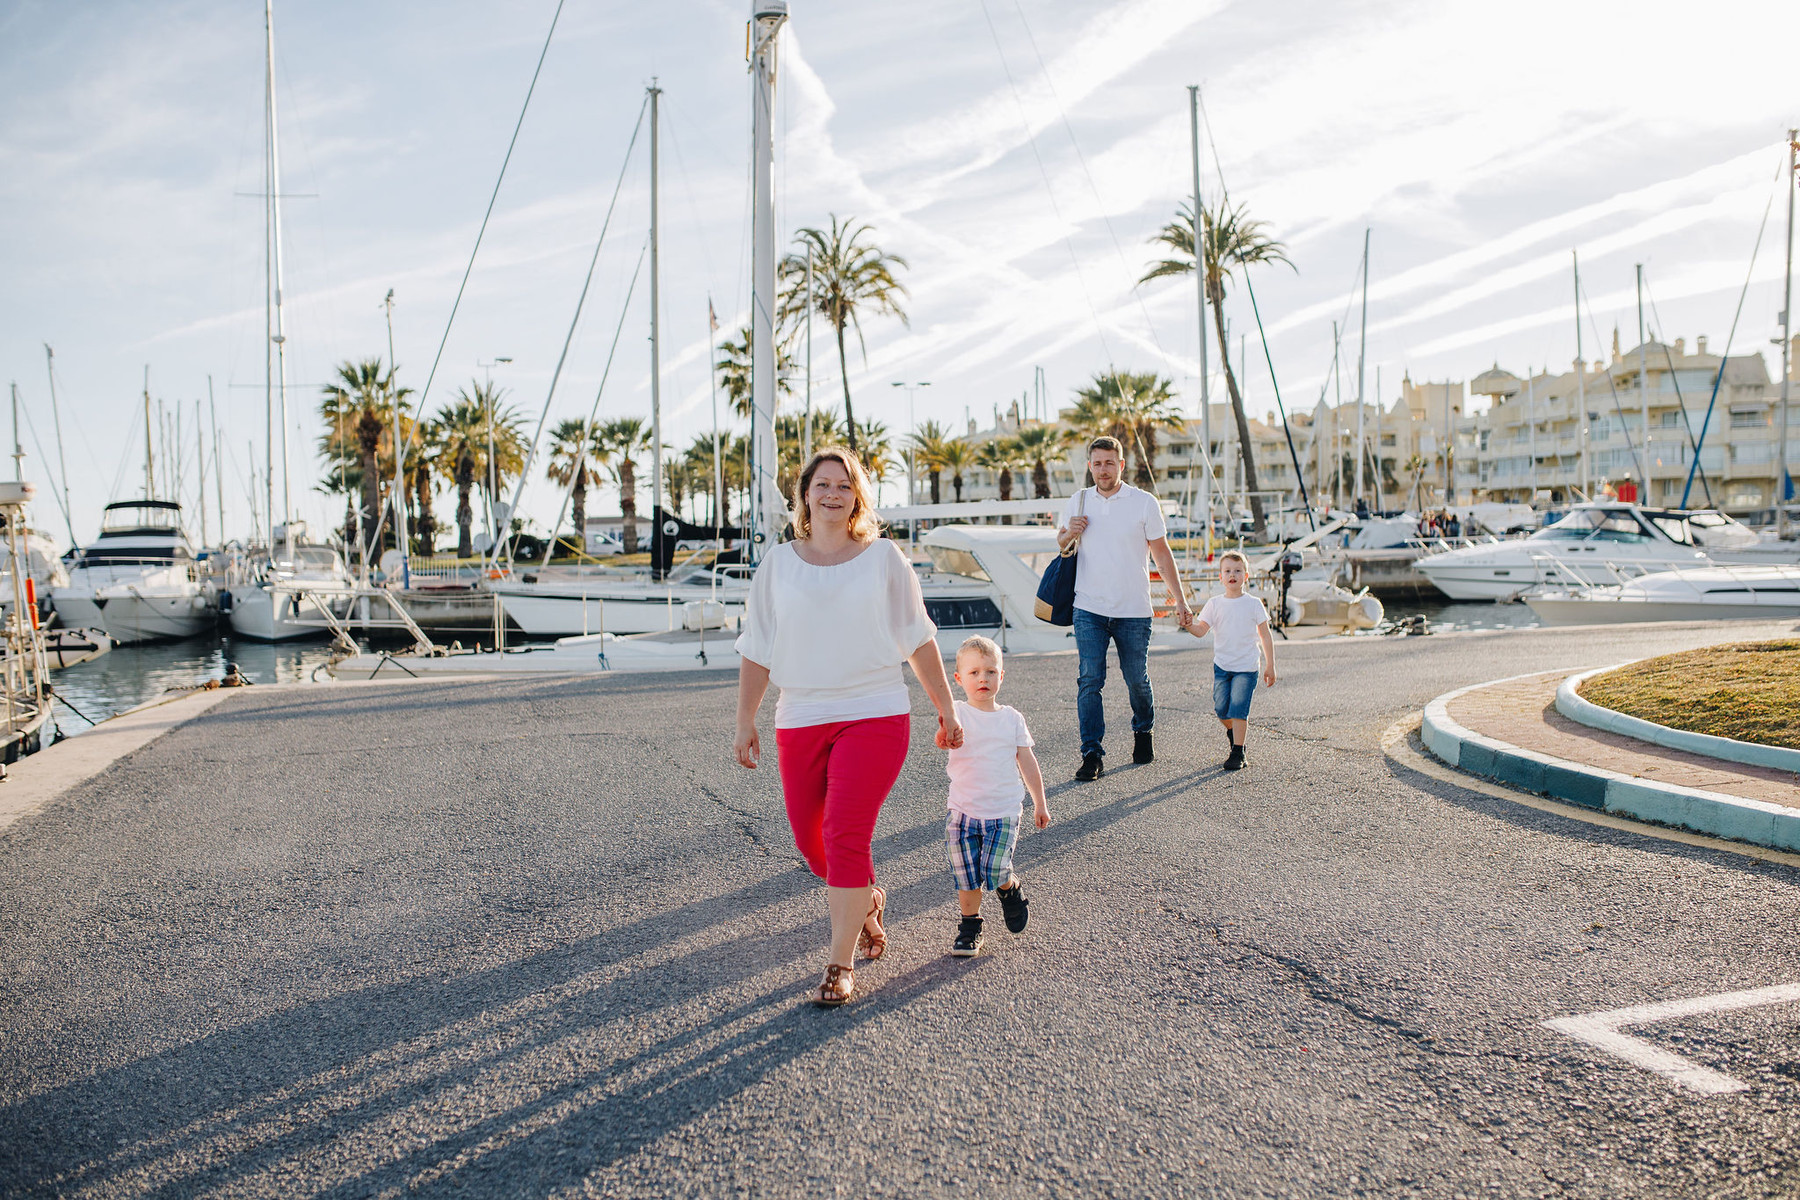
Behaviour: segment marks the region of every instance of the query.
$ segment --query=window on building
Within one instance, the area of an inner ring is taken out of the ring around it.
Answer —
[[[1385,433],[1381,435],[1381,445],[1384,447],[1392,447],[1397,445],[1397,434]]]
[[[1733,411],[1730,415],[1731,419],[1730,424],[1732,428],[1760,428],[1769,425],[1768,414],[1765,410],[1750,410],[1748,411]]]

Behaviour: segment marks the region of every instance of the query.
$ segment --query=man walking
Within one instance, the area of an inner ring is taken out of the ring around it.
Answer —
[[[1072,539],[1081,538],[1077,564],[1073,630],[1079,655],[1078,708],[1082,761],[1074,779],[1092,782],[1103,774],[1105,724],[1102,698],[1108,643],[1114,643],[1131,702],[1135,763],[1153,762],[1154,703],[1146,666],[1152,616],[1147,560],[1153,557],[1185,627],[1191,615],[1168,543],[1160,506],[1153,495],[1122,482],[1123,456],[1119,441],[1104,435],[1090,442],[1086,465],[1095,487],[1079,491],[1066,504],[1058,535],[1058,544],[1066,548]]]

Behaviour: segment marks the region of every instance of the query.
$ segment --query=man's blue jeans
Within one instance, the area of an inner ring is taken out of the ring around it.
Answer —
[[[1073,626],[1079,657],[1079,674],[1077,703],[1082,755],[1104,754],[1105,722],[1102,695],[1106,677],[1106,656],[1109,641],[1117,645],[1120,670],[1127,686],[1133,715],[1132,724],[1133,733],[1150,732],[1154,724],[1154,702],[1147,671],[1147,654],[1152,625],[1150,617],[1124,618],[1104,617],[1076,607]]]

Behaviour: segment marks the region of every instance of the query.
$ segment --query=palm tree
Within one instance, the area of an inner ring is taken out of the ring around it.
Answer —
[[[562,421],[553,431],[546,474],[549,479],[570,490],[571,520],[577,554],[585,551],[586,500],[589,481],[598,477],[597,470],[605,449],[598,444],[596,432],[585,420],[570,418]]]
[[[402,414],[401,438],[410,440],[404,402],[412,389],[396,388],[393,370],[383,371],[380,357],[354,361],[346,360],[336,367],[336,381],[323,386],[322,413],[327,419],[326,455],[344,464],[354,446],[357,470],[354,486],[346,475],[343,485],[360,487],[364,550],[371,554],[383,539],[376,523],[381,517],[383,484],[392,478],[392,427],[396,405]],[[389,496],[396,505],[405,503],[403,496]]]
[[[1012,468],[1024,461],[1023,453],[1016,438],[996,437],[982,444],[976,451],[975,457],[976,465],[995,474],[999,499],[1004,502],[1012,500],[1013,479]],[[1011,515],[1002,516],[1002,524],[1012,524]]]
[[[887,479],[889,471],[897,464],[893,455],[892,434],[884,422],[866,420],[860,423],[859,436],[861,449],[859,455],[868,474],[878,489]]]
[[[1153,374],[1110,371],[1096,374],[1091,384],[1077,390],[1077,420],[1095,431],[1119,438],[1124,448],[1128,467],[1135,462],[1135,484],[1146,491],[1154,488],[1153,464],[1157,453],[1159,431],[1185,432],[1186,422],[1173,401],[1173,382]]]
[[[866,361],[866,346],[859,318],[865,309],[898,317],[904,326],[911,323],[900,302],[908,291],[894,276],[894,269],[909,266],[903,257],[885,252],[864,239],[874,228],[848,219],[841,223],[833,213],[829,232],[814,228],[802,228],[794,238],[802,249],[790,253],[781,264],[784,289],[778,315],[783,324],[790,327],[810,308],[826,318],[836,334],[850,449],[856,451],[856,428],[848,378],[846,328],[854,325]],[[807,290],[809,251],[811,290]]]
[[[1413,477],[1411,491],[1415,508],[1420,508],[1419,490],[1423,475],[1430,464],[1421,454],[1415,453],[1403,463],[1403,469],[1411,473]]]
[[[716,362],[717,378],[727,397],[732,410],[742,419],[750,419],[753,409],[752,386],[752,328],[746,327],[741,330],[738,341],[724,340],[719,347],[720,359]],[[776,409],[780,408],[781,393],[792,395],[791,378],[795,362],[787,345],[777,338],[776,345]]]
[[[944,442],[941,451],[941,468],[951,472],[953,489],[956,502],[961,503],[964,482],[963,471],[976,464],[976,448],[965,438],[952,438]]]
[[[941,503],[941,473],[946,465],[945,457],[947,445],[952,439],[947,428],[936,420],[928,419],[918,425],[917,430],[909,439],[916,469],[927,472],[932,505]]]
[[[484,402],[469,397],[467,389],[459,389],[458,399],[441,407],[432,422],[438,431],[433,456],[436,468],[456,485],[458,501],[456,520],[458,529],[457,556],[466,559],[473,555],[472,535],[473,515],[471,496],[477,471],[486,455],[487,441],[487,408]]]
[[[1127,441],[1124,417],[1117,403],[1116,391],[1108,387],[1090,387],[1076,390],[1076,402],[1070,411],[1068,421],[1071,432],[1078,441],[1085,443],[1102,436],[1114,437],[1124,445]],[[1084,486],[1093,487],[1094,481],[1091,472],[1084,469]],[[1095,380],[1108,380],[1108,374],[1102,373]]]
[[[435,553],[436,524],[432,508],[432,472],[443,434],[437,421],[427,420],[418,423],[415,428],[415,443],[408,457],[407,472],[415,497],[415,516],[411,529],[416,539],[417,552],[428,557]]]
[[[648,453],[652,447],[650,432],[644,419],[639,417],[625,417],[608,421],[598,433],[598,437],[614,459],[609,465],[619,488],[623,530],[624,553],[635,554],[638,548],[636,484],[637,456]]]
[[[1294,266],[1285,254],[1285,245],[1266,234],[1266,223],[1249,218],[1243,205],[1231,210],[1222,198],[1217,209],[1202,212],[1206,296],[1213,312],[1220,347],[1227,345],[1223,314],[1226,281],[1236,268],[1278,263]],[[1150,240],[1168,247],[1173,255],[1154,264],[1139,283],[1170,275],[1190,273],[1195,269],[1195,223],[1192,209],[1184,203],[1175,219]],[[1257,538],[1267,539],[1266,520],[1258,488],[1252,440],[1242,398],[1227,354],[1223,363],[1244,469],[1244,483],[1250,499]]]
[[[1052,496],[1047,461],[1065,454],[1071,442],[1074,432],[1059,425],[1039,423],[1022,426],[1014,439],[1022,461],[1031,463],[1034,499],[1048,499]]]
[[[711,518],[721,526],[730,525],[731,497],[734,489],[740,486],[744,471],[742,457],[734,453],[732,438],[722,436],[718,449],[719,458],[718,495],[713,498],[714,510]],[[714,442],[710,433],[697,436],[683,456],[694,473],[694,488],[711,490],[714,478]]]

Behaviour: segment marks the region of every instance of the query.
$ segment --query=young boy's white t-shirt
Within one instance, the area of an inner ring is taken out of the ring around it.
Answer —
[[[1209,598],[1198,615],[1198,619],[1208,625],[1213,635],[1215,666],[1222,670],[1235,672],[1256,671],[1260,667],[1261,649],[1257,628],[1270,619],[1262,600],[1246,592],[1235,599],[1218,594]]]
[[[1011,706],[999,705],[991,714],[960,700],[955,702],[955,713],[964,730],[963,746],[949,750],[947,770],[950,781],[948,808],[978,820],[996,820],[1021,814],[1024,785],[1017,764],[1017,749],[1035,744],[1022,715]]]

